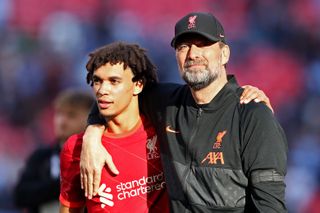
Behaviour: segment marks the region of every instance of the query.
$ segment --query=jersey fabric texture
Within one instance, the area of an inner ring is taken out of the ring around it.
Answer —
[[[112,176],[108,171],[106,167],[102,170],[101,181],[98,195],[89,200],[84,197],[84,193],[81,189],[80,180],[80,172],[79,165],[83,134],[71,136],[64,146],[61,155],[61,185],[60,202],[64,205],[70,207],[87,207],[88,212],[130,212],[134,213],[147,212],[156,213],[165,212],[169,212],[168,200],[164,178],[163,170],[161,164],[160,158],[159,145],[155,131],[151,125],[144,118],[143,121],[133,130],[125,134],[116,134],[106,133],[102,139],[103,146],[109,151],[121,173],[117,176]]]
[[[287,142],[283,131],[270,110],[262,103],[251,102],[247,104],[240,104],[240,96],[243,90],[238,85],[234,76],[229,76],[228,82],[210,103],[202,105],[196,104],[188,87],[174,84],[161,84],[146,93],[144,98],[140,104],[143,105],[143,111],[147,116],[154,123],[159,137],[162,163],[164,170],[169,195],[171,212],[231,212],[235,213],[246,212],[265,212],[272,213],[287,212],[284,199],[285,191],[284,177],[286,173],[287,151]],[[89,116],[89,123],[98,123],[98,116]]]

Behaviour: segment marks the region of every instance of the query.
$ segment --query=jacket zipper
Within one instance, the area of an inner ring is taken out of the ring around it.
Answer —
[[[199,126],[201,116],[203,111],[203,109],[199,107],[197,111],[196,120],[196,124],[192,131],[192,134],[191,134],[189,142],[187,144],[187,150],[186,148],[187,153],[185,154],[188,154],[188,152],[191,157],[191,159],[189,158],[187,159],[192,161],[189,163],[192,163],[193,157],[192,158],[193,154],[188,151],[190,146],[196,135],[198,128],[198,124]]]
[[[201,116],[203,111],[203,109],[199,107],[197,111],[196,120],[196,124],[192,131],[192,133],[189,141],[187,142],[186,147],[186,157],[187,161],[191,161],[189,163],[189,168],[185,174],[184,188],[185,192],[187,192],[188,184],[186,184],[186,181],[188,176],[191,171],[191,168],[193,160],[193,156],[191,152],[190,153],[189,148],[192,143],[192,142],[196,135],[198,128],[198,124],[199,126]],[[188,200],[189,200],[187,196],[186,198]]]
[[[196,124],[195,129],[194,127],[188,144],[188,145],[191,144],[191,143],[196,135],[197,129],[198,131],[198,127],[200,120],[200,118],[202,114],[203,110],[202,108],[198,108],[196,118]],[[189,148],[189,147],[190,146],[186,147]]]

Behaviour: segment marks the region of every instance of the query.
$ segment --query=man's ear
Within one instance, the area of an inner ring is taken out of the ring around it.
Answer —
[[[137,81],[134,82],[133,95],[137,95],[142,92],[144,86],[141,80]]]
[[[230,56],[230,49],[228,45],[223,45],[222,50],[221,48],[221,53],[222,65],[224,65],[228,63]]]

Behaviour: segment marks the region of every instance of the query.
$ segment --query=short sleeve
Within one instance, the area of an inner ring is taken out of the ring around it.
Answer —
[[[82,136],[77,135],[73,135],[68,139],[64,145],[60,155],[60,175],[61,173],[60,182],[60,194],[59,199],[62,204],[68,207],[73,208],[83,207],[85,204],[85,199],[84,192],[81,188],[80,177],[80,157],[82,141]]]

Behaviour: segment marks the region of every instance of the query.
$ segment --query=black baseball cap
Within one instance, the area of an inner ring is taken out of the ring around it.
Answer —
[[[215,42],[220,41],[224,43],[226,43],[224,30],[221,24],[212,14],[208,13],[197,12],[193,12],[188,14],[178,21],[175,26],[175,35],[171,42],[171,46],[175,48],[176,42],[182,35],[189,34],[198,34],[203,36],[210,40]]]

